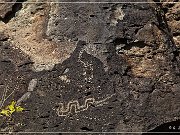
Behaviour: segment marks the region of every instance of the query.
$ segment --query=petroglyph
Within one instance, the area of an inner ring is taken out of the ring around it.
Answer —
[[[95,57],[100,60],[103,64],[105,72],[106,71],[108,71],[107,57],[108,51],[105,45],[100,44],[102,43],[98,44],[90,44],[90,43],[86,45],[85,48],[86,53],[87,53]]]
[[[84,105],[81,105],[81,107],[78,100],[76,100],[70,101],[67,105],[66,107],[64,104],[65,103],[59,103],[59,108],[58,106],[57,112],[58,116],[67,116],[74,111],[74,112],[75,114],[80,112],[88,110],[88,108],[92,105],[96,107],[100,106],[104,106],[103,105],[108,103],[108,101],[107,100],[113,97],[116,94],[111,94],[113,95],[108,96],[105,98],[101,100],[97,101],[96,102],[95,98],[87,98],[85,101]],[[73,109],[74,107],[74,110]]]
[[[60,80],[61,80],[67,83],[70,83],[70,80],[67,75],[61,75],[63,76],[59,76]]]
[[[81,60],[83,52],[85,51],[86,53],[84,46],[79,53],[78,60],[79,62],[83,64],[84,67],[83,72],[84,77],[85,75],[85,79],[87,82],[91,82],[91,81],[93,78],[93,64],[91,63],[85,62]],[[87,74],[88,69],[89,70],[91,71],[90,74]]]

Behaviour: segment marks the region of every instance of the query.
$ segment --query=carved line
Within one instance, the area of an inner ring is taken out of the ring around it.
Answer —
[[[88,109],[90,105],[94,105],[96,107],[101,106],[108,103],[107,101],[106,103],[107,100],[111,98],[111,97],[115,95],[116,94],[113,94],[109,96],[104,99],[103,99],[99,101],[95,101],[95,98],[88,98],[85,100],[85,104],[81,106],[79,104],[78,100],[71,101],[68,103],[66,109],[63,104],[64,103],[59,103],[59,109],[58,107],[57,112],[58,116],[66,116],[71,113],[72,113],[73,106],[74,108],[75,113],[80,113],[78,112],[84,111]]]
[[[93,72],[93,65],[91,63],[85,62],[81,60],[83,52],[85,51],[85,48],[84,47],[80,49],[82,50],[79,52],[78,61],[83,64],[84,67],[83,70],[85,74],[84,73],[85,77],[85,80],[90,82],[91,81],[93,77],[93,73],[91,72],[90,76],[88,77],[86,73],[87,68],[90,67],[90,68]],[[85,68],[85,69],[84,70],[84,68]]]

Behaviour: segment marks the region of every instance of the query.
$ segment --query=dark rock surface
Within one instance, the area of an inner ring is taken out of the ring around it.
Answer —
[[[174,41],[173,26],[169,25],[168,14],[162,11],[164,5],[153,3],[93,3],[89,4],[77,3],[43,3],[33,5],[24,2],[21,10],[17,12],[17,16],[11,19],[7,24],[3,24],[3,29],[0,35],[0,97],[3,97],[3,93],[7,90],[6,96],[10,95],[1,108],[5,107],[13,100],[17,101],[28,92],[29,82],[33,79],[37,79],[37,85],[31,92],[30,96],[20,104],[26,109],[22,112],[13,114],[10,118],[1,115],[0,127],[0,131],[11,132],[15,131],[28,132],[133,132],[146,132],[154,129],[162,124],[180,119],[180,61],[178,41]],[[36,63],[45,66],[50,63],[56,65],[52,68],[46,68],[38,72],[34,68]],[[40,22],[27,21],[30,17],[24,19],[23,15],[31,16],[28,10],[32,11],[29,7],[33,7],[32,17],[42,20],[43,24]],[[21,25],[12,27],[12,24],[18,22],[26,26],[26,31],[19,36],[15,35],[21,30]],[[55,56],[52,50],[54,46],[61,49],[57,50],[57,55],[63,53],[67,55]],[[43,26],[44,26],[41,34],[31,29],[34,25],[38,29]],[[50,57],[46,62],[43,58],[46,55]],[[31,49],[26,49],[25,40]],[[40,46],[44,44],[48,44],[48,48]],[[53,58],[61,59],[57,63]],[[31,35],[39,38],[31,39]],[[18,30],[13,33],[12,28]],[[66,43],[64,50],[61,48]],[[26,32],[32,33],[29,35],[24,33]],[[48,10],[48,15],[44,12]],[[178,36],[176,31],[175,38]],[[43,54],[40,58],[39,53]],[[21,18],[26,21],[20,21]]]

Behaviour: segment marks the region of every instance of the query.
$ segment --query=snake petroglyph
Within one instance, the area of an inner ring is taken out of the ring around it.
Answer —
[[[95,98],[87,98],[84,103],[85,104],[80,106],[79,101],[77,100],[75,100],[68,102],[67,106],[65,107],[64,103],[59,103],[59,108],[58,106],[57,112],[58,116],[66,116],[71,113],[72,113],[73,108],[74,108],[74,112],[75,114],[83,111],[88,110],[88,107],[89,109],[90,105],[94,105],[96,107],[101,106],[108,103],[107,100],[114,96],[116,94],[113,94],[101,100],[97,101],[96,102]]]

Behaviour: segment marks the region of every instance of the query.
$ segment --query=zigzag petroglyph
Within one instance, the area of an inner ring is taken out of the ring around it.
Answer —
[[[59,103],[59,108],[58,106],[57,112],[58,116],[66,116],[71,113],[72,113],[74,107],[74,113],[78,113],[86,110],[91,106],[89,105],[94,105],[96,107],[101,106],[108,103],[107,100],[114,96],[116,94],[113,94],[101,100],[97,101],[96,102],[95,98],[88,98],[85,100],[85,104],[81,106],[80,105],[78,101],[79,100],[74,100],[69,102],[66,107],[65,107],[64,103]]]

